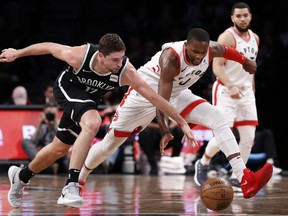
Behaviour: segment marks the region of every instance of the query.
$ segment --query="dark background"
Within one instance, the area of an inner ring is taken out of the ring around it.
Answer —
[[[8,47],[19,48],[38,42],[51,41],[73,46],[89,42],[97,43],[102,35],[109,32],[118,33],[123,39],[127,47],[127,54],[133,64],[138,67],[147,61],[164,42],[180,40],[184,40],[187,32],[191,27],[202,27],[210,33],[211,40],[217,40],[218,35],[232,24],[230,18],[231,5],[238,1],[226,0],[204,0],[174,1],[170,3],[161,0],[155,1],[139,1],[69,0],[49,0],[45,1],[33,0],[0,0],[0,31],[1,35],[0,46],[1,50]],[[274,131],[280,163],[283,169],[288,169],[288,161],[286,148],[288,135],[286,123],[288,119],[285,104],[287,104],[287,76],[288,24],[287,11],[284,5],[285,1],[265,0],[267,1],[245,1],[252,9],[252,20],[251,29],[260,36],[260,46],[257,60],[258,68],[256,75],[256,98],[260,125],[257,129],[270,128]],[[13,88],[18,85],[23,85],[27,88],[30,99],[34,104],[38,104],[43,98],[43,93],[46,83],[55,79],[64,63],[50,56],[38,56],[19,59],[13,63],[0,63],[0,104],[5,103],[10,97]],[[196,93],[201,94],[201,89],[206,82],[212,82],[214,78],[210,67],[205,76],[191,89]]]

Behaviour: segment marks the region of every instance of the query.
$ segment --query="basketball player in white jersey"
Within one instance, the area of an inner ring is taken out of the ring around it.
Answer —
[[[213,103],[224,115],[226,120],[229,124],[230,128],[234,127],[238,129],[240,138],[239,147],[241,155],[245,164],[247,163],[254,141],[256,128],[258,122],[255,98],[254,74],[247,73],[239,63],[222,58],[215,58],[213,62],[213,71],[217,78],[213,85],[212,94],[212,99]],[[258,53],[259,39],[258,35],[251,31],[249,28],[252,17],[250,8],[246,3],[238,2],[232,6],[231,13],[231,19],[234,25],[223,32],[218,38],[218,42],[227,46],[235,48],[248,59],[255,61]],[[194,179],[196,184],[200,186],[207,180],[207,176],[208,166],[212,157],[220,150],[216,136],[209,141],[209,142],[201,159],[197,160],[195,164],[195,170]],[[233,173],[230,180],[234,190],[241,192],[237,176]]]
[[[268,181],[271,177],[272,173],[272,166],[268,163],[259,171],[255,173],[247,169],[239,151],[239,147],[235,138],[230,128],[223,115],[213,106],[208,102],[200,97],[192,93],[188,88],[200,79],[208,68],[209,64],[214,57],[223,57],[240,63],[247,72],[254,73],[256,70],[256,62],[248,59],[232,48],[210,40],[209,34],[203,29],[196,28],[190,30],[187,35],[187,40],[167,43],[162,46],[162,50],[158,52],[143,66],[138,69],[139,75],[156,91],[173,105],[191,126],[194,124],[200,124],[212,129],[216,137],[217,142],[229,161],[238,179],[242,183],[241,187],[245,198],[253,197]],[[117,110],[110,126],[110,129],[102,141],[91,147],[79,176],[80,183],[84,184],[88,175],[94,168],[100,164],[110,155],[131,135],[140,131],[148,125],[156,115],[156,108],[152,106],[149,102],[136,91],[130,88],[124,97]],[[165,117],[162,112],[157,111],[157,119],[163,136],[160,142],[161,153],[172,138],[172,137],[166,124]]]

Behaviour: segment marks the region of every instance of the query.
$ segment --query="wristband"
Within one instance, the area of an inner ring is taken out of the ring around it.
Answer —
[[[225,45],[224,44],[225,52],[223,55],[223,57],[229,60],[232,60],[237,62],[243,65],[246,61],[248,59],[236,50],[232,48]]]

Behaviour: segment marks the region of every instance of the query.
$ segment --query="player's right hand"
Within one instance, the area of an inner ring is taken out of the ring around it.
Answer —
[[[15,60],[16,58],[16,54],[17,50],[12,48],[7,48],[9,49],[3,49],[1,54],[0,55],[0,62],[11,62]]]
[[[182,139],[182,145],[185,141],[186,140],[188,145],[192,146],[192,148],[196,148],[199,144],[196,140],[192,131],[188,124],[186,124],[181,127],[181,128],[184,134],[184,135]]]
[[[169,141],[173,140],[174,138],[174,136],[173,135],[169,133],[165,133],[162,137],[160,141],[160,152],[162,156],[164,155],[164,151],[166,146],[168,145]]]

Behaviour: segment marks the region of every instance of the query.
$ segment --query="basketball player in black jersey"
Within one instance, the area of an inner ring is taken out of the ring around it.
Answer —
[[[188,125],[172,105],[161,97],[139,76],[134,67],[125,55],[125,46],[122,40],[117,34],[110,33],[103,36],[100,40],[98,46],[90,43],[79,46],[72,47],[55,43],[47,42],[34,44],[22,49],[15,49],[11,48],[2,50],[0,57],[0,62],[11,62],[21,57],[50,54],[68,64],[60,73],[54,85],[54,92],[57,103],[63,108],[64,113],[61,119],[57,133],[52,143],[44,147],[28,165],[24,169],[13,165],[9,169],[8,174],[11,185],[8,195],[8,201],[14,207],[20,207],[24,188],[29,184],[31,178],[36,174],[47,168],[57,160],[66,154],[72,145],[73,145],[69,167],[68,178],[61,195],[57,203],[64,206],[79,207],[84,203],[79,190],[81,187],[78,183],[79,174],[90,147],[91,142],[97,133],[101,123],[101,118],[97,110],[97,106],[99,102],[107,92],[124,85],[129,85],[158,108],[174,119],[180,126],[188,140],[189,144],[196,145],[196,142]]]

